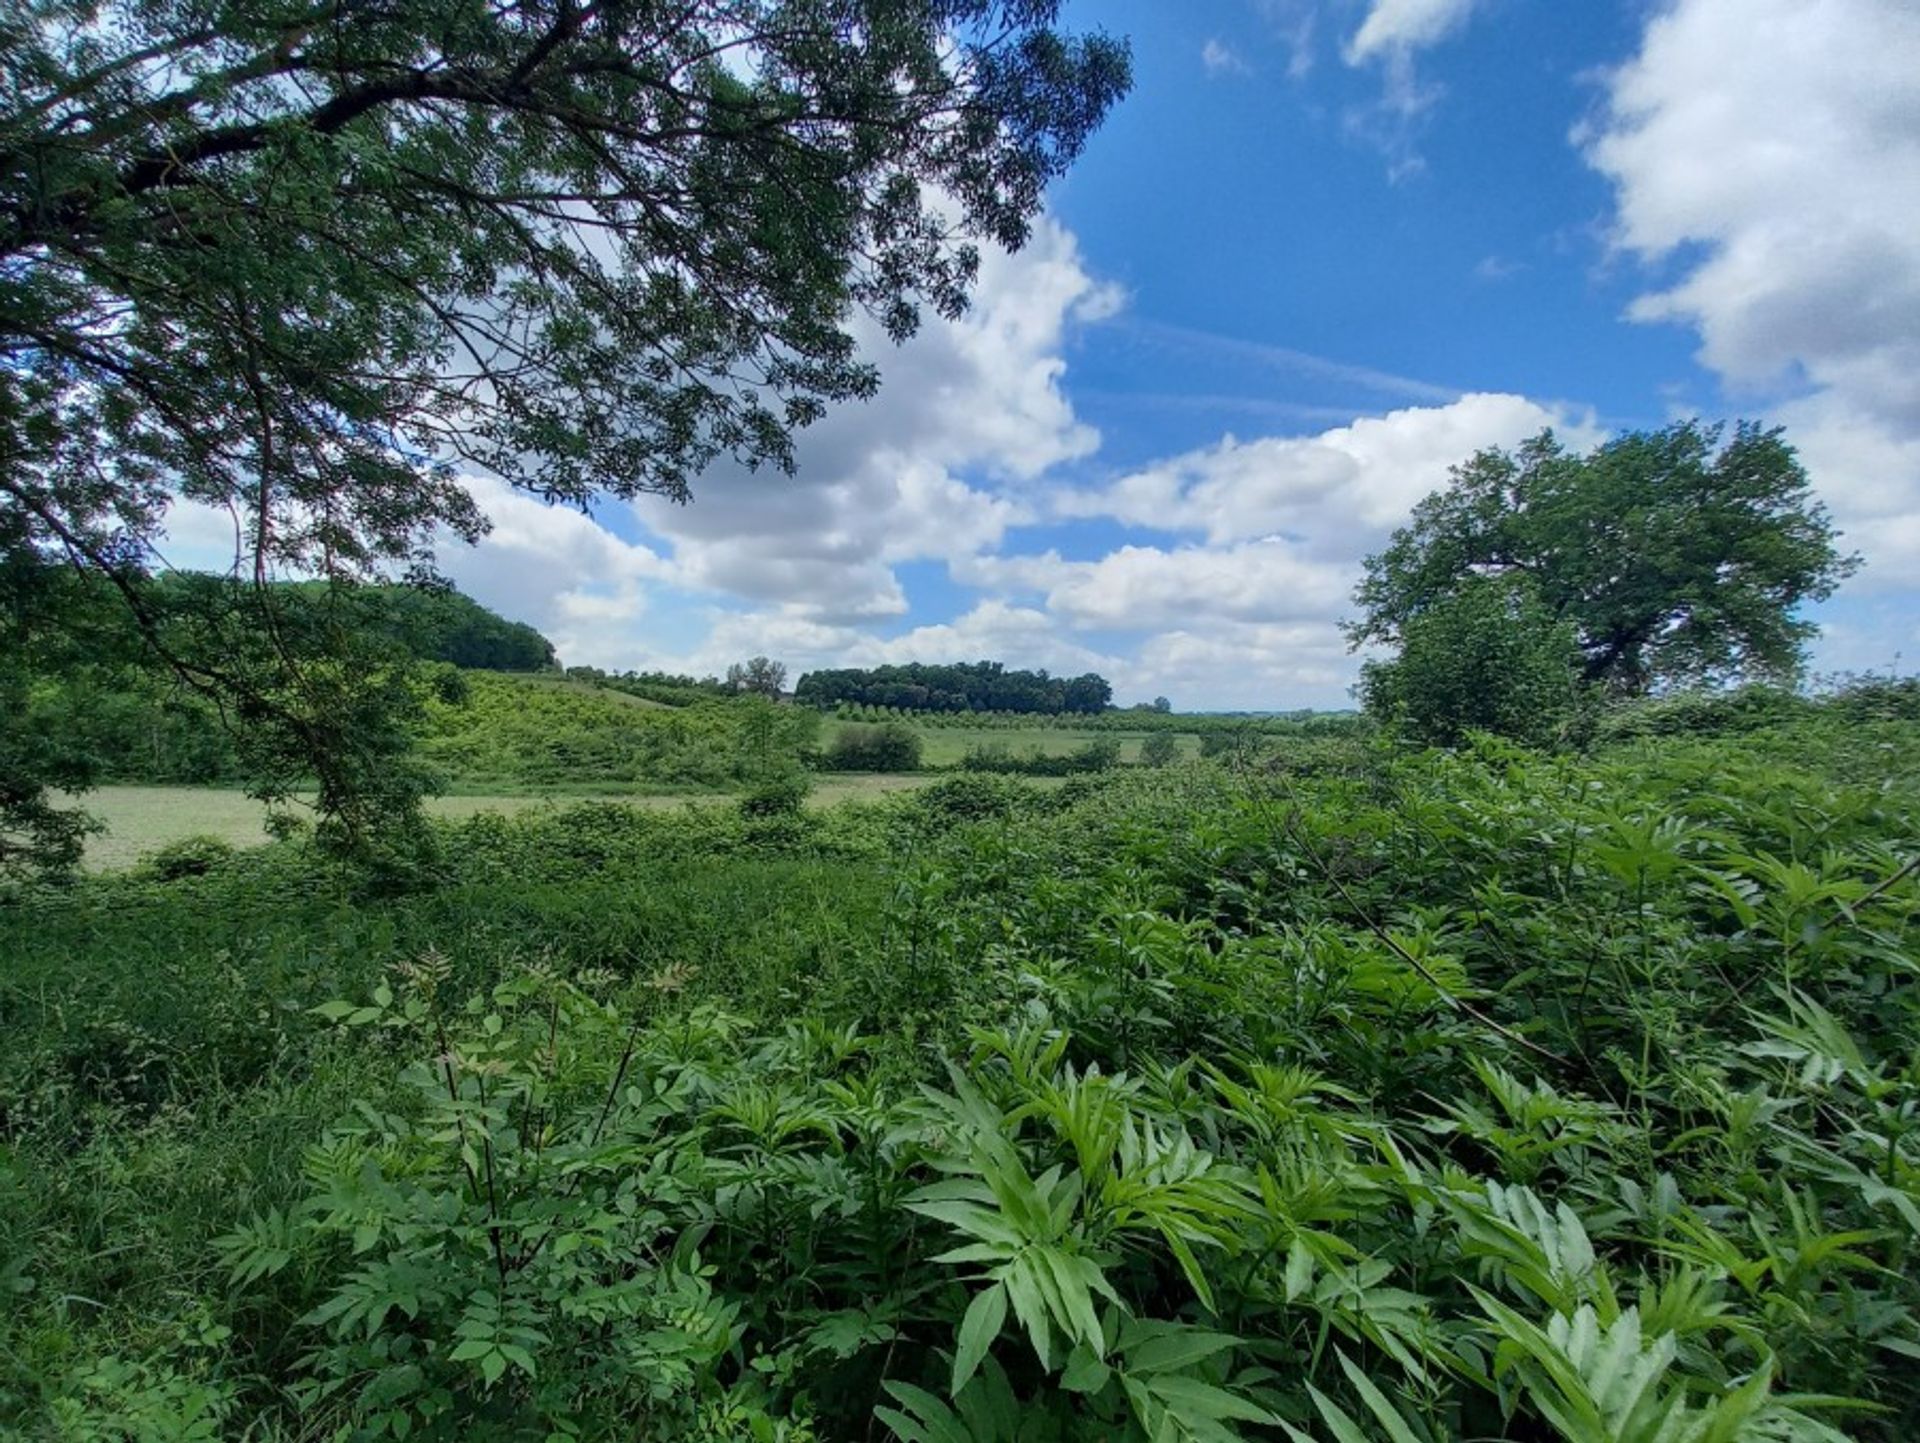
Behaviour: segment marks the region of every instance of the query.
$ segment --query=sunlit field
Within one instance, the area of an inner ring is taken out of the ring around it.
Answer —
[[[79,799],[84,809],[104,823],[106,829],[89,840],[85,864],[92,870],[122,869],[158,847],[192,836],[214,836],[238,847],[265,842],[265,806],[237,790],[212,788],[117,786],[102,788]],[[599,797],[650,811],[725,801],[725,795],[676,793],[620,794],[580,791],[539,795],[486,794],[437,796],[427,803],[428,814],[453,821],[485,813],[508,815],[574,800]],[[809,805],[826,806],[852,798],[871,797],[924,785],[931,777],[908,775],[862,775],[821,778],[809,797]]]

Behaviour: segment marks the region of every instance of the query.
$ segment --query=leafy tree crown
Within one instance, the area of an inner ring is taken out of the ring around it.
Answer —
[[[1449,486],[1424,499],[1384,552],[1370,558],[1355,598],[1363,614],[1347,628],[1353,644],[1400,645],[1414,619],[1455,595],[1475,576],[1524,576],[1547,613],[1576,629],[1584,680],[1633,694],[1657,686],[1797,675],[1813,626],[1798,616],[1799,606],[1826,598],[1859,562],[1840,552],[1826,509],[1812,498],[1809,477],[1780,430],[1740,421],[1723,446],[1723,427],[1690,421],[1618,437],[1582,457],[1545,430],[1513,452],[1488,448],[1452,470]]]

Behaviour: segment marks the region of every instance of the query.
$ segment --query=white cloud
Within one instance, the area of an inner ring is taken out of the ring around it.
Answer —
[[[1251,72],[1247,62],[1233,49],[1216,38],[1209,38],[1202,47],[1201,60],[1208,75],[1215,78],[1226,75],[1243,75]]]
[[[684,653],[658,658],[655,664],[691,674],[719,673],[729,663],[751,654],[766,653],[784,660],[795,677],[815,667],[872,666],[893,663],[1001,660],[1014,667],[1046,669],[1064,675],[1094,670],[1111,678],[1123,674],[1131,663],[1123,656],[1104,653],[1075,641],[1048,612],[988,597],[951,622],[923,625],[891,637],[880,637],[857,627],[824,623],[784,608],[720,614],[698,646]]]
[[[1442,87],[1422,79],[1414,62],[1418,52],[1443,40],[1465,24],[1479,0],[1373,0],[1367,14],[1342,51],[1349,66],[1379,65],[1383,88],[1378,102],[1349,109],[1343,118],[1348,133],[1380,150],[1388,160],[1388,178],[1396,183],[1425,169],[1425,161],[1416,148],[1415,137],[1421,117],[1442,97]]]
[[[1576,447],[1591,445],[1601,437],[1590,416],[1547,407],[1519,395],[1476,392],[1444,406],[1406,408],[1305,437],[1269,437],[1243,442],[1229,436],[1217,445],[1130,474],[1097,491],[1066,492],[1055,498],[1056,511],[1067,516],[1111,516],[1134,525],[1167,531],[1202,533],[1214,545],[1277,535],[1299,538],[1311,556],[1352,561],[1404,519],[1418,499],[1445,483],[1449,466],[1488,446],[1510,446],[1550,426]]]
[[[1398,52],[1405,53],[1435,44],[1463,25],[1475,7],[1477,0],[1374,0],[1361,25],[1344,49],[1348,63],[1357,65]]]
[[[1449,467],[1487,446],[1509,447],[1549,426],[1578,449],[1604,437],[1590,416],[1506,394],[1472,394],[1443,406],[1413,407],[1302,437],[1233,438],[1118,478],[1105,487],[1056,493],[1053,513],[1071,519],[1113,519],[1132,527],[1195,539],[1171,545],[1124,544],[1096,559],[1071,560],[1056,552],[975,557],[954,566],[956,580],[1020,602],[1074,631],[1137,636],[1114,677],[1126,695],[1168,694],[1188,705],[1341,705],[1354,667],[1339,630],[1365,555],[1380,548],[1420,498],[1446,484]]]
[[[896,614],[905,607],[892,563],[959,556],[995,546],[1024,513],[1019,491],[1052,466],[1092,453],[1099,435],[1078,419],[1060,386],[1066,330],[1113,315],[1121,294],[1089,276],[1070,232],[1044,221],[1025,250],[1015,255],[986,254],[971,312],[957,323],[932,322],[897,350],[869,332],[867,349],[883,368],[884,384],[875,401],[839,407],[798,438],[798,472],[791,479],[718,466],[697,483],[695,501],[685,506],[649,499],[636,504],[639,518],[670,545],[683,583],[759,601],[810,608],[827,619]]]
[[[898,617],[909,604],[893,568],[904,561],[955,558],[994,548],[1031,510],[1021,494],[1049,467],[1092,453],[1099,435],[1079,420],[1061,388],[1067,329],[1109,318],[1124,305],[1124,292],[1089,275],[1070,231],[1044,220],[1018,255],[987,251],[970,313],[955,323],[932,318],[906,345],[895,348],[862,322],[862,344],[883,369],[884,385],[873,402],[840,406],[799,436],[795,476],[720,464],[699,480],[690,505],[645,497],[623,511],[659,548],[626,542],[584,517],[552,510],[496,484],[474,482],[495,530],[477,549],[445,548],[442,562],[479,599],[549,627],[568,660],[630,664],[638,649],[633,631],[650,584],[727,597],[831,627]]]
[[[623,640],[646,611],[648,585],[673,577],[672,563],[646,546],[625,540],[581,512],[548,506],[492,479],[475,478],[466,482],[481,510],[493,520],[493,532],[475,548],[454,544],[440,548],[441,567],[468,593],[506,615],[533,624],[550,638],[569,664],[622,665]]]
[[[1649,22],[1638,54],[1609,78],[1606,110],[1577,136],[1589,160],[1616,186],[1616,245],[1652,263],[1679,260],[1678,279],[1637,299],[1629,313],[1635,320],[1685,323],[1701,336],[1700,361],[1724,380],[1734,401],[1762,407],[1788,426],[1821,490],[1885,584],[1895,572],[1920,570],[1920,252],[1920,12],[1908,0],[1675,0]]]
[[[1287,74],[1291,80],[1303,80],[1311,71],[1315,62],[1316,34],[1319,17],[1319,7],[1315,0],[1255,0],[1255,8],[1288,52]]]

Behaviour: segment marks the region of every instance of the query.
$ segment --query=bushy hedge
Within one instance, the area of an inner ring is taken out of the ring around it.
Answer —
[[[908,773],[920,770],[923,740],[912,728],[896,723],[877,725],[841,725],[825,752],[826,769],[839,772]]]
[[[1050,753],[1038,748],[1017,752],[1002,744],[980,743],[969,748],[960,765],[965,771],[1045,777],[1061,777],[1104,771],[1120,765],[1120,745],[1118,741],[1104,738],[1088,742],[1067,753]]]

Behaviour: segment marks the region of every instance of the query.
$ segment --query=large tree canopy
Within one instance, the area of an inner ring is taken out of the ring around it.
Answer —
[[[1575,628],[1586,681],[1629,693],[1651,686],[1791,676],[1798,671],[1812,627],[1795,613],[1800,604],[1825,598],[1858,562],[1838,552],[1826,511],[1811,498],[1808,476],[1779,430],[1742,422],[1723,446],[1721,427],[1687,422],[1620,436],[1582,457],[1545,431],[1512,453],[1489,448],[1453,470],[1448,487],[1425,498],[1385,551],[1369,559],[1355,598],[1363,613],[1348,629],[1352,642],[1401,645],[1417,617],[1457,596],[1477,576],[1523,577],[1548,616]]]
[[[1129,82],[1124,45],[1056,30],[1057,0],[21,0],[0,14],[0,553],[70,561],[113,582],[179,675],[269,737],[275,762],[303,754],[329,807],[348,807],[384,751],[350,735],[361,679],[394,674],[345,657],[336,629],[304,639],[327,653],[303,658],[268,583],[277,574],[354,578],[427,562],[436,536],[478,537],[487,525],[458,474],[479,471],[558,503],[651,492],[683,499],[702,468],[723,455],[789,467],[793,429],[877,385],[854,325],[863,312],[897,341],[915,330],[923,305],[950,317],[965,309],[981,242],[1018,247],[1044,194]],[[230,601],[183,629],[145,594],[154,537],[178,497],[230,510],[237,544]]]
[[[688,480],[720,453],[785,464],[791,428],[876,384],[848,329],[855,308],[873,312],[896,339],[914,330],[920,303],[957,314],[975,271],[974,237],[1019,246],[1043,194],[1129,80],[1121,44],[1058,34],[1049,0],[24,0],[0,24],[0,492],[35,536],[102,564],[126,559],[174,493],[237,509],[261,564],[332,570],[418,555],[440,524],[471,538],[485,526],[452,468],[480,468],[550,499],[687,491]]]

